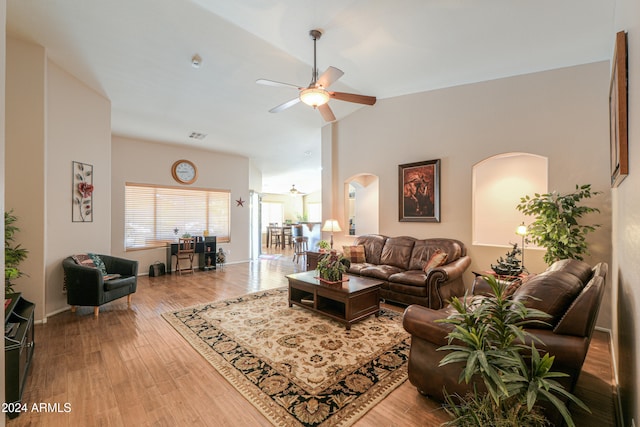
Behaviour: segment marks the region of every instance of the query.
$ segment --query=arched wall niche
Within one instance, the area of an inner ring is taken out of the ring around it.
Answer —
[[[516,234],[517,227],[523,223],[527,226],[532,220],[516,209],[521,197],[538,193],[542,194],[548,192],[548,158],[534,154],[519,152],[513,152],[496,155],[481,161],[473,166],[472,173],[472,241],[474,245],[495,246],[507,246],[511,243],[517,243],[521,246],[521,236]]]
[[[345,214],[344,223],[346,226],[345,234],[353,235],[376,234],[379,232],[379,178],[375,175],[364,173],[350,177],[345,182]]]

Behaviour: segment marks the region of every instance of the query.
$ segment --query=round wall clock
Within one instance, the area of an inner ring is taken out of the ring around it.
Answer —
[[[182,184],[192,184],[197,178],[197,169],[194,163],[190,161],[186,160],[177,160],[172,166],[172,175],[174,179],[178,182]]]

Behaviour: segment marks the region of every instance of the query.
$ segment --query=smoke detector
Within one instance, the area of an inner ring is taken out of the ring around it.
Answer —
[[[191,59],[191,63],[192,67],[197,69],[200,68],[200,67],[202,63],[202,58],[197,54],[195,54]]]

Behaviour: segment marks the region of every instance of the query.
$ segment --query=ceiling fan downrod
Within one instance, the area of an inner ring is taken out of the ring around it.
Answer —
[[[316,58],[316,42],[321,38],[322,34],[321,30],[314,29],[309,32],[310,37],[313,39],[314,52],[313,57],[313,61],[312,80],[309,87],[315,87],[318,77],[318,72]]]

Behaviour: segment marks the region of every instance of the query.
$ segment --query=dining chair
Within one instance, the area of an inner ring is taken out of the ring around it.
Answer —
[[[282,247],[285,248],[288,244],[289,248],[293,246],[292,233],[292,227],[291,225],[287,225],[282,228]]]
[[[281,240],[282,228],[276,225],[269,226],[270,243],[276,247],[280,246],[282,242]]]
[[[193,275],[194,271],[193,262],[195,255],[195,238],[179,238],[178,245],[178,250],[176,254],[176,272],[182,275],[182,270],[190,270]],[[186,261],[190,262],[189,263],[189,267],[186,267]],[[181,267],[181,261],[184,261],[183,266],[185,267]]]

